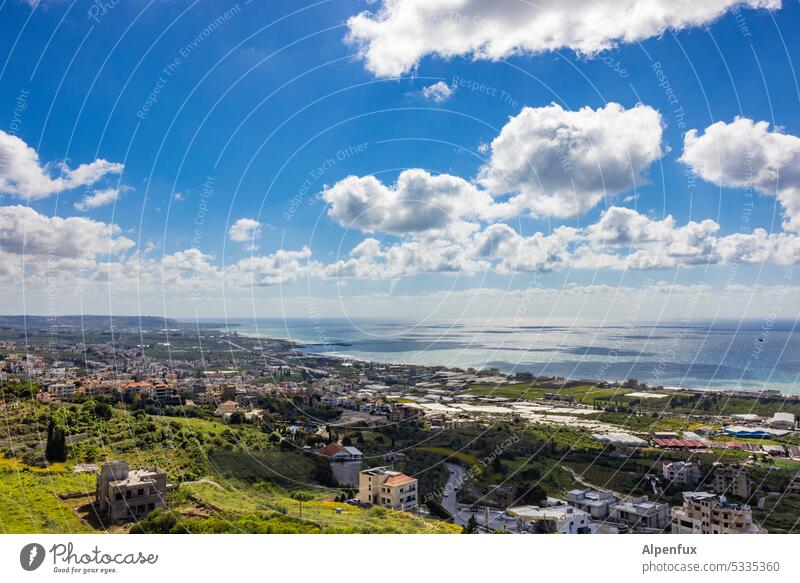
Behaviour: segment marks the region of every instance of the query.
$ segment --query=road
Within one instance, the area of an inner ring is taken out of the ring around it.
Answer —
[[[458,516],[459,510],[457,499],[457,489],[460,489],[466,481],[466,469],[462,466],[458,464],[447,462],[446,464],[449,470],[449,476],[444,491],[448,495],[442,497],[441,504],[446,510],[456,518],[456,522],[461,523]]]

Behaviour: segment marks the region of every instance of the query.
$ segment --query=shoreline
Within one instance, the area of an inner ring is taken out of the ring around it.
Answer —
[[[311,350],[316,346],[353,346],[346,343],[314,343],[286,338],[273,338],[260,336],[253,333],[236,332],[241,336],[261,342],[270,342],[287,343],[300,355],[315,358],[328,358],[344,361],[350,361],[368,364],[396,366],[422,367],[437,368],[449,371],[464,371],[470,368],[480,371],[490,370],[498,367],[486,366],[457,367],[440,364],[424,364],[383,360],[336,352],[315,352]],[[764,396],[771,398],[781,398],[785,400],[800,400],[800,393],[786,393],[778,389],[770,389],[766,388],[758,389],[705,387],[649,385],[644,378],[644,388],[630,390],[644,392],[694,392],[753,398]],[[566,383],[582,382],[598,386],[605,385],[620,387],[629,379],[621,379],[607,380],[594,378],[529,374],[535,379],[552,379],[557,378]],[[514,375],[527,373],[530,371],[516,371],[511,373],[500,370],[500,374],[508,379],[509,384],[513,384]]]

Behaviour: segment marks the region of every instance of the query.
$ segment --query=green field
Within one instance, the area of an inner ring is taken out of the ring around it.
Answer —
[[[0,531],[7,534],[16,533],[83,533],[93,531],[79,516],[73,508],[81,504],[81,499],[60,500],[59,495],[74,491],[85,491],[94,488],[94,476],[85,474],[72,474],[59,465],[52,467],[46,471],[35,468],[28,468],[16,461],[0,458]]]
[[[766,498],[763,509],[753,507],[753,515],[754,519],[771,533],[797,533],[800,529],[800,496],[791,496],[785,495],[779,498]]]

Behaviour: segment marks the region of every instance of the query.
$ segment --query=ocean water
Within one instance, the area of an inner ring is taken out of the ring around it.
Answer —
[[[298,352],[324,353],[341,357],[379,362],[457,367],[496,367],[507,373],[522,371],[542,375],[615,381],[636,378],[648,384],[697,389],[779,390],[787,394],[800,394],[800,326],[795,322],[772,322],[768,327],[761,322],[719,322],[712,324],[607,325],[597,326],[474,323],[470,322],[436,322],[414,323],[395,321],[328,319],[227,320],[240,335],[294,340]]]

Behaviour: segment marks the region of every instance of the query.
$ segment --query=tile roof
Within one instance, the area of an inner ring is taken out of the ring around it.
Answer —
[[[323,447],[324,448],[319,449],[317,453],[323,456],[330,457],[337,453],[346,451],[344,447],[339,444],[335,442],[332,442]]]
[[[397,475],[393,475],[388,477],[384,482],[385,485],[393,486],[403,484],[408,482],[415,481],[415,478],[413,478],[404,474]]]

